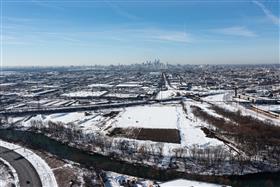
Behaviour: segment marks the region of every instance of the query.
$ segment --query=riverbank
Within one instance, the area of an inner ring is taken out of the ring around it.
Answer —
[[[274,186],[280,186],[280,177],[279,179],[280,172],[270,173],[264,173],[250,174],[241,176],[231,175],[224,176],[200,175],[190,174],[182,172],[178,172],[173,170],[161,170],[151,167],[145,166],[138,164],[131,164],[98,154],[85,151],[74,148],[67,145],[54,140],[42,134],[28,131],[10,130],[0,130],[0,138],[9,141],[17,143],[23,144],[28,147],[35,149],[40,149],[50,153],[59,157],[63,159],[67,159],[81,164],[86,167],[92,167],[104,170],[107,170],[134,176],[162,181],[170,180],[174,179],[181,178],[210,182],[235,186],[264,186],[268,183],[270,183]]]

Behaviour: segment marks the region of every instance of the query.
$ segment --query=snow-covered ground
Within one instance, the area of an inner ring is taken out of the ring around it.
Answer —
[[[177,129],[180,131],[181,141],[181,146],[191,146],[195,145],[201,147],[223,145],[223,142],[214,138],[208,138],[201,129],[201,127],[209,125],[204,122],[196,118],[191,111],[190,106],[199,104],[191,99],[184,102],[187,109],[187,113],[185,113],[181,104],[176,103],[145,105],[119,109],[121,112],[115,117],[111,119],[108,119],[102,115],[102,112],[94,112],[92,111],[86,115],[86,112],[61,113],[46,115],[37,115],[25,121],[21,121],[21,125],[27,128],[30,127],[33,122],[38,121],[43,122],[43,125],[48,125],[47,121],[60,122],[64,124],[73,123],[78,128],[82,129],[84,133],[92,133],[99,132],[107,127],[112,126],[112,128],[118,127],[123,128],[129,128],[131,127],[161,129]],[[166,149],[178,147],[178,145],[170,143],[165,143]],[[220,116],[207,108],[206,102],[203,106],[203,110],[209,110],[213,115]],[[143,141],[137,140],[135,140],[141,142]]]
[[[194,115],[190,114],[185,114],[181,105],[177,103],[178,104],[169,104],[165,105],[161,104],[148,105],[132,107],[127,108],[116,117],[110,125],[117,127],[127,128],[132,127],[146,128],[163,129],[177,129],[180,131],[181,141],[181,146],[191,146],[195,145],[201,147],[223,145],[223,142],[213,138],[208,138],[205,134],[201,129],[202,126],[206,126],[200,121],[196,120]],[[169,148],[177,147],[177,145],[170,143],[164,143]],[[190,107],[190,105],[187,106]],[[190,109],[187,110],[190,111]]]
[[[93,115],[95,116],[96,115],[95,113],[91,113],[91,115],[86,116],[84,112],[73,112],[71,113],[59,113],[46,116],[46,120],[50,120],[54,122],[57,122],[72,123],[70,122],[75,123],[75,122],[80,123],[83,121],[92,119]]]
[[[113,124],[117,127],[136,127],[149,128],[176,129],[177,127],[177,122],[178,118],[177,113],[178,104],[177,106],[173,105],[147,105],[143,106],[139,106],[126,108],[123,112],[115,118],[116,122]]]
[[[71,97],[98,97],[108,92],[106,91],[75,91],[77,92],[73,92],[62,94],[62,96]]]
[[[191,111],[190,106],[199,103],[192,100],[186,100],[184,104],[187,110],[187,114],[183,109],[182,105],[177,102],[173,102],[166,104],[158,104],[137,106],[118,109],[120,112],[115,118],[105,117],[103,114],[110,112],[110,110],[106,111],[91,112],[85,115],[85,112],[64,113],[47,115],[38,115],[22,122],[22,125],[27,128],[31,126],[32,121],[42,121],[42,125],[47,125],[48,121],[65,123],[71,123],[75,125],[75,127],[79,128],[86,134],[99,133],[103,134],[104,138],[110,139],[112,138],[107,136],[108,130],[117,127],[125,128],[134,127],[146,128],[163,129],[178,129],[180,134],[181,140],[180,144],[176,143],[160,143],[163,147],[162,153],[166,158],[159,167],[167,167],[169,162],[169,157],[174,154],[173,150],[183,148],[192,148],[194,147],[204,149],[204,148],[219,147],[226,150],[229,148],[221,141],[214,138],[208,138],[201,129],[201,127],[209,126],[206,123],[196,118]],[[136,142],[140,146],[147,146],[159,143],[153,141],[129,139],[121,137],[113,138],[113,142],[112,146],[117,148],[117,143],[125,139],[132,142]],[[147,162],[148,165],[153,165],[154,163]],[[115,150],[113,151],[117,152],[120,150]]]
[[[173,98],[177,96],[177,93],[182,93],[182,90],[181,92],[178,90],[171,89],[169,90],[161,91],[157,94],[156,99],[159,100],[168,99]]]
[[[267,104],[269,105],[256,105],[254,106],[258,108],[266,111],[270,111],[280,113],[280,104],[278,105],[271,105]]]
[[[139,94],[135,93],[117,93],[111,92],[107,94],[106,93],[106,97],[122,98],[136,98],[140,95]]]
[[[120,127],[124,128],[131,127],[150,128],[159,129],[177,129],[180,131],[181,141],[181,146],[188,146],[197,145],[201,147],[210,146],[222,145],[224,143],[216,139],[206,137],[205,133],[201,130],[202,124],[194,120],[194,116],[190,114],[185,114],[181,105],[179,104],[166,104],[168,105],[160,104],[153,105],[148,105],[132,107],[127,108],[116,117],[111,125],[115,127]],[[172,144],[168,144],[168,146],[172,146]]]
[[[30,150],[22,147],[18,145],[0,140],[0,146],[10,149],[12,149],[16,152],[21,155],[31,163],[37,172],[41,180],[43,187],[58,187],[56,180],[56,179],[53,172],[46,162],[40,157],[36,154]]]
[[[95,88],[110,88],[114,86],[115,85],[105,84],[92,84],[88,85],[88,87]]]
[[[45,126],[47,125],[49,121],[55,122],[59,122],[65,124],[69,123],[73,123],[77,128],[81,128],[85,131],[93,132],[101,129],[96,125],[106,119],[102,116],[102,113],[96,113],[92,111],[87,113],[83,112],[60,113],[59,113],[48,115],[37,115],[27,120],[23,120],[22,119],[23,118],[13,118],[14,122],[18,121],[22,120],[21,122],[19,122],[20,125],[27,128],[31,126],[33,122],[41,121]]]
[[[184,92],[186,91],[178,90],[168,84],[167,79],[165,73],[164,76],[165,85],[167,89],[168,90],[161,91],[157,94],[156,99],[159,100],[168,99],[173,98],[177,96],[177,93],[182,94],[186,93]]]
[[[166,182],[158,182],[145,179],[143,179],[135,177],[107,171],[106,174],[107,180],[105,184],[105,187],[122,187],[126,185],[124,184],[130,183],[127,181],[134,181],[137,185],[137,187],[158,187],[156,186],[163,187],[223,187],[221,186],[226,187],[225,185],[221,185],[212,183],[201,182],[192,180],[181,179],[173,180]]]
[[[280,120],[276,118],[272,118],[268,116],[252,110],[248,109],[236,102],[228,102],[226,101],[230,101],[232,97],[232,94],[229,92],[225,92],[224,94],[220,94],[208,96],[202,99],[204,101],[206,101],[221,108],[223,108],[227,110],[235,112],[240,111],[242,115],[251,116],[260,120],[268,120],[274,124],[280,126]]]
[[[96,133],[102,140],[107,141],[111,145],[107,148],[103,149],[97,146],[92,147],[85,145],[86,149],[106,155],[113,153],[118,155],[122,155],[119,144],[124,140],[130,142],[132,149],[134,144],[137,144],[136,149],[142,147],[160,147],[162,150],[161,154],[163,158],[160,162],[156,163],[151,159],[141,160],[141,163],[154,166],[161,168],[169,168],[170,158],[176,155],[176,150],[183,150],[182,155],[184,157],[192,156],[190,151],[197,149],[202,150],[223,150],[226,156],[229,155],[235,156],[235,151],[228,151],[233,148],[239,151],[234,144],[227,145],[222,141],[215,138],[208,138],[201,128],[206,126],[209,130],[216,128],[193,114],[193,110],[191,106],[197,106],[211,115],[215,117],[223,118],[226,120],[230,120],[218,114],[213,110],[211,108],[211,104],[205,102],[195,101],[191,99],[184,99],[183,103],[176,101],[165,103],[158,103],[114,109],[117,112],[112,115],[104,115],[109,113],[113,110],[104,110],[85,112],[62,113],[47,115],[38,115],[22,122],[25,127],[30,127],[33,121],[42,121],[45,126],[48,121],[59,122],[63,124],[72,123],[75,127],[80,128],[85,135],[90,135],[84,137],[91,137],[91,135]],[[116,127],[125,128],[135,127],[142,128],[165,129],[179,129],[181,140],[180,144],[157,142],[146,140],[129,139],[122,137],[112,137],[107,135]],[[187,169],[190,172],[197,172],[207,174],[212,172],[202,167],[201,171],[196,171],[192,168],[200,169],[194,165]],[[226,168],[216,172],[231,174],[233,172],[239,173],[239,169],[230,169]],[[73,144],[79,146],[88,141],[85,139],[83,140],[71,140]],[[138,162],[135,155],[135,157],[124,157],[123,160],[133,163]],[[186,171],[183,164],[179,166],[178,171]],[[248,173],[257,171],[255,170],[247,170]],[[217,95],[222,99],[224,96]],[[216,96],[208,96],[214,98]],[[227,105],[226,103],[222,102],[223,104]]]
[[[200,182],[191,180],[179,179],[177,180],[175,180],[167,182],[160,184],[160,187],[226,187],[225,185],[221,185],[210,183]]]
[[[0,186],[3,187],[8,187],[12,186],[19,187],[19,181],[18,176],[14,168],[5,160],[0,157]]]
[[[221,145],[225,144],[223,142],[219,140],[214,138],[210,138],[206,137],[205,133],[201,130],[201,127],[206,126],[208,125],[198,119],[193,115],[191,111],[190,106],[194,104],[195,103],[189,100],[184,102],[185,105],[187,110],[187,116],[182,109],[178,110],[178,115],[184,116],[183,117],[179,125],[180,130],[181,134],[181,144],[189,146],[196,145],[200,147],[204,147]]]
[[[105,187],[121,187],[125,186],[121,184],[128,183],[128,181],[135,181],[137,183],[137,187],[154,187],[154,182],[150,180],[138,178],[136,177],[126,175],[113,172],[107,171],[106,174],[107,179],[108,179],[105,183]]]
[[[141,87],[142,85],[138,82],[128,82],[126,83],[122,83],[115,86],[118,88],[132,88]]]

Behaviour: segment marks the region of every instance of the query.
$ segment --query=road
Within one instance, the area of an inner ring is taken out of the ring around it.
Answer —
[[[29,108],[16,109],[5,111],[0,111],[0,117],[17,116],[35,115],[38,114],[47,114],[45,115],[57,113],[78,112],[91,110],[94,110],[118,108],[128,107],[132,106],[136,106],[146,104],[153,104],[158,102],[158,100],[156,99],[151,99],[149,100],[141,100],[129,102],[120,103],[100,104],[91,105],[85,106],[74,106],[57,108],[47,109],[48,108],[36,109]],[[166,102],[169,102],[171,100],[180,100],[177,98],[171,98],[169,99],[165,99]],[[163,100],[160,102],[164,102]],[[169,87],[172,89],[174,88]]]
[[[34,168],[30,163],[30,162],[23,157],[19,154],[14,151],[0,146],[0,157],[7,161],[16,171],[18,175],[19,181],[21,187],[38,187],[42,186],[41,180],[40,180],[39,176]]]

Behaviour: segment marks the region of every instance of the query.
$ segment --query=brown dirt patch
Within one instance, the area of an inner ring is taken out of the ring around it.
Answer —
[[[114,128],[109,135],[109,136],[114,137],[123,137],[132,139],[145,140],[149,140],[159,142],[178,143],[180,143],[180,134],[179,130],[175,129],[159,129],[139,128]]]

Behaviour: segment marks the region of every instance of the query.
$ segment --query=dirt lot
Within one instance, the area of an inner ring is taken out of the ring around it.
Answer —
[[[122,137],[134,139],[143,140],[149,140],[159,142],[178,143],[180,143],[180,134],[179,130],[175,129],[158,129],[138,128],[115,128],[109,135],[109,136],[118,137]]]

